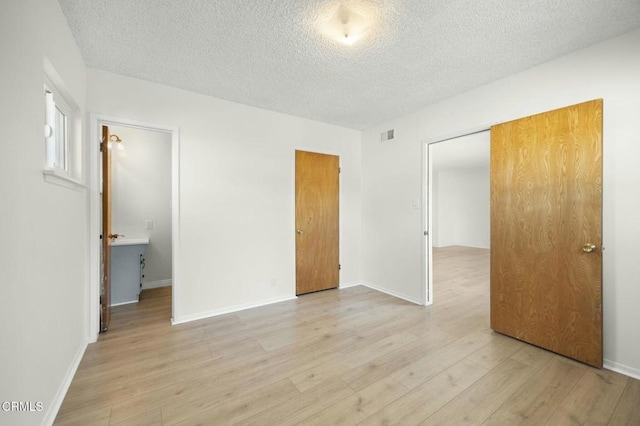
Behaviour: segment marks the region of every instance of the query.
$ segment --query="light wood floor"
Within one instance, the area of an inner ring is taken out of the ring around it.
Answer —
[[[104,425],[216,424],[271,425],[397,424],[568,425],[589,424],[640,425],[640,381],[609,371],[595,369],[490,331],[488,323],[488,250],[454,247],[435,251],[434,306],[421,307],[363,287],[327,291],[303,296],[295,300],[177,326],[170,326],[170,289],[145,290],[139,304],[115,308],[110,331],[89,346],[58,415],[55,424]]]

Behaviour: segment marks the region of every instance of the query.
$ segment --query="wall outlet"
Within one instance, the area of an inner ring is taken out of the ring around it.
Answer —
[[[153,221],[151,220],[147,220],[145,223],[145,229],[148,230],[152,230],[153,228]]]

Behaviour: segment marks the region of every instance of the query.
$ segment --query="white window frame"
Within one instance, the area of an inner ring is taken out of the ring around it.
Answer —
[[[60,173],[69,174],[69,141],[68,120],[72,111],[64,100],[53,87],[45,81],[45,161],[47,169],[54,169]]]
[[[45,108],[44,136],[45,148],[43,176],[46,182],[81,191],[87,187],[81,182],[80,170],[81,126],[81,115],[79,106],[73,99],[61,78],[47,58],[44,58],[44,85],[43,100]]]

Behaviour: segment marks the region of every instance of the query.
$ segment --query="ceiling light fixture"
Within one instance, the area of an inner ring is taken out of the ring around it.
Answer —
[[[328,21],[324,27],[322,32],[327,36],[346,45],[352,45],[364,35],[369,26],[368,20],[363,16],[346,7],[344,4],[341,4],[333,16]]]

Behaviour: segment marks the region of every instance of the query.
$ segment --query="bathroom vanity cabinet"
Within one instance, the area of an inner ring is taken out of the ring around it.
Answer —
[[[142,286],[144,266],[144,256],[149,243],[148,238],[142,238],[138,239],[118,239],[112,243],[111,250],[111,306],[119,305],[138,302]]]

